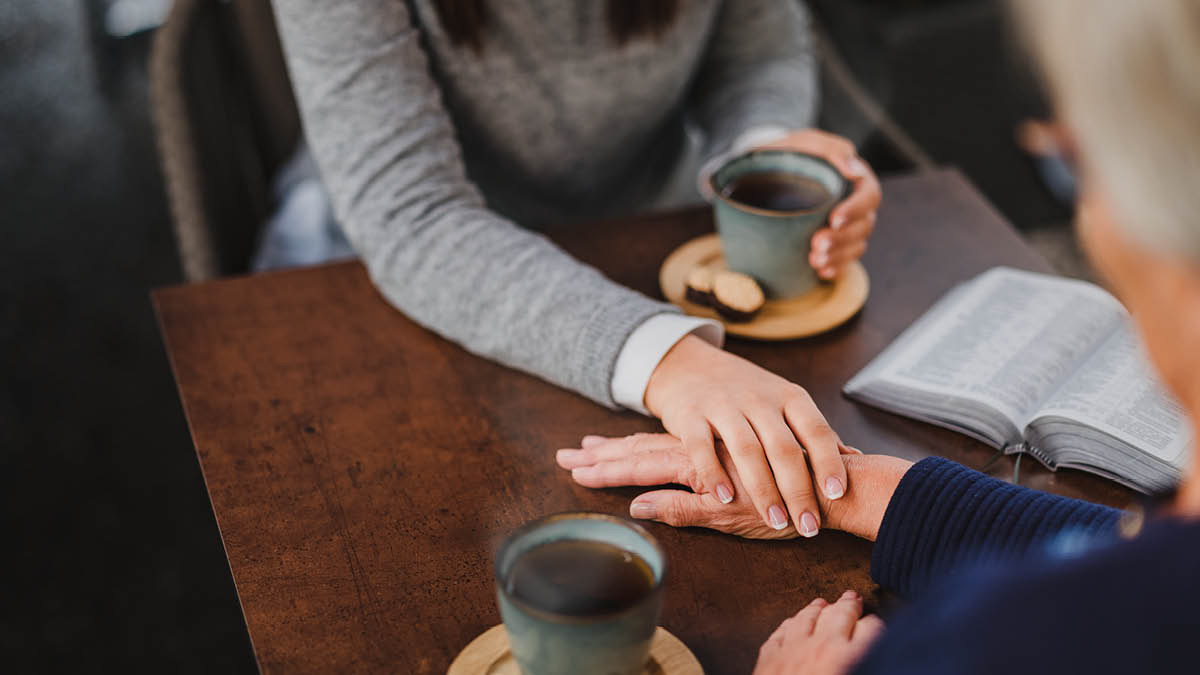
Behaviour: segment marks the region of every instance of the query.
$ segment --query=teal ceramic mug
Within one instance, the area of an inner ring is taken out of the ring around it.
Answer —
[[[495,575],[499,608],[513,654],[525,675],[641,675],[649,654],[650,645],[658,624],[662,603],[662,592],[666,569],[666,554],[660,545],[643,527],[625,519],[595,513],[565,513],[550,516],[530,523],[515,532],[502,544],[495,561]],[[649,592],[630,606],[610,614],[580,616],[559,614],[532,606],[509,591],[508,582],[510,573],[521,556],[542,545],[563,540],[602,542],[639,556],[650,567],[652,582]]]
[[[812,235],[825,224],[833,207],[848,195],[853,186],[825,159],[804,153],[784,150],[758,150],[734,157],[712,174],[710,184],[713,191],[714,215],[726,262],[730,269],[752,276],[761,284],[769,297],[786,298],[802,295],[819,283],[819,278],[809,262]],[[810,208],[787,211],[770,210],[735,201],[727,194],[731,186],[750,175],[766,173],[796,174],[814,180],[824,188],[830,198]]]

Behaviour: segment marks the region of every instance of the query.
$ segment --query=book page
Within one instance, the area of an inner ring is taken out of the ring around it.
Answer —
[[[1191,429],[1182,406],[1162,387],[1145,355],[1139,339],[1129,322],[1124,322],[1110,337],[1040,410],[1038,417],[1057,416],[1074,420],[1108,434],[1173,466],[1182,466],[1191,444]]]
[[[997,409],[1019,428],[1104,339],[1126,315],[1115,298],[1092,284],[1007,268],[995,268],[972,281],[935,320],[923,327],[920,336],[908,336],[898,354],[889,355],[878,376],[903,386],[977,400]]]

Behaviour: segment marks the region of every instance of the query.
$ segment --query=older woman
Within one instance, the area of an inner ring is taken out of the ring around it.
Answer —
[[[1175,491],[1150,511],[1143,525],[1112,509],[1009,485],[936,457],[914,464],[886,456],[846,456],[845,463],[855,490],[840,502],[823,504],[825,524],[875,541],[871,573],[878,582],[914,600],[886,629],[876,617],[861,617],[861,601],[849,592],[831,604],[819,598],[781,625],[762,647],[757,673],[914,672],[928,673],[1039,672],[1195,672],[1196,605],[1200,598],[1200,478],[1193,467]],[[1200,3],[1184,0],[1137,3],[1120,0],[1023,0],[1016,5],[1066,125],[1077,144],[1082,180],[1078,230],[1089,255],[1132,312],[1155,367],[1194,420],[1200,420],[1200,194]],[[688,482],[688,458],[669,435],[622,439],[585,438],[581,449],[562,451],[558,461],[584,486]],[[706,526],[750,537],[779,536],[760,525],[748,503],[738,518],[719,510],[708,495],[663,489],[638,496],[630,514],[671,524]]]

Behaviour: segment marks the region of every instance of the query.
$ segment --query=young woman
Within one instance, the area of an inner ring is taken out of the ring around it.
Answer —
[[[484,356],[529,372],[609,406],[619,405],[656,416],[686,445],[697,467],[696,488],[728,504],[735,497],[734,485],[714,455],[714,434],[729,446],[760,520],[781,531],[791,523],[809,537],[820,528],[816,492],[837,499],[849,489],[837,437],[801,387],[723,351],[720,325],[681,316],[676,309],[613,283],[567,255],[536,231],[679,202],[686,191],[695,196],[697,175],[725,155],[767,143],[823,155],[853,181],[856,189],[831,215],[831,226],[814,234],[811,264],[828,279],[864,252],[880,198],[879,184],[848,141],[811,129],[816,109],[816,66],[805,8],[794,0],[627,0],[546,2],[542,0],[274,0],[275,11],[309,143],[345,231],[387,299],[414,320]]]
[[[1192,467],[1175,491],[1141,517],[1004,483],[936,457],[915,464],[882,455],[845,457],[854,491],[841,501],[823,504],[826,525],[875,541],[871,570],[875,580],[915,601],[884,629],[878,617],[861,617],[861,600],[849,591],[832,604],[818,598],[779,628],[761,648],[756,674],[787,673],[1196,673],[1194,605],[1200,601],[1200,471],[1194,447]],[[1023,0],[1017,4],[1065,124],[1076,141],[1081,180],[1078,228],[1088,254],[1132,313],[1154,366],[1189,414],[1195,428],[1200,420],[1200,197],[1200,130],[1200,5],[1190,0],[1161,0],[1139,3],[1116,0]],[[675,438],[658,435],[626,439],[585,438],[582,449],[560,451],[559,460],[585,486],[686,482],[690,467]],[[711,526],[748,537],[788,536],[762,528],[748,503],[735,499],[736,518],[717,510],[709,497],[671,489],[640,495],[631,505],[631,515],[679,525]]]

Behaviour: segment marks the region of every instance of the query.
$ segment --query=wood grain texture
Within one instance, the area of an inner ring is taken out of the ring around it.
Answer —
[[[259,664],[266,671],[443,673],[460,649],[500,620],[493,597],[491,555],[504,535],[530,519],[566,509],[624,514],[635,489],[595,491],[578,487],[554,463],[554,450],[574,445],[585,432],[612,435],[658,430],[657,421],[606,409],[537,379],[477,358],[411,322],[384,301],[357,262],[159,290],[154,296],[182,398]],[[955,170],[886,179],[877,231],[864,261],[872,277],[872,294],[860,315],[832,333],[801,341],[772,344],[730,340],[729,349],[806,386],[844,440],[865,450],[915,459],[936,453],[979,468],[993,451],[965,437],[851,402],[841,395],[840,386],[951,286],[999,264],[1046,272],[1047,266]],[[749,672],[759,646],[779,622],[817,595],[832,599],[849,587],[871,598],[877,590],[868,577],[870,544],[839,533],[825,531],[812,541],[751,542],[701,530],[649,525],[672,559],[662,623],[690,647],[710,674]],[[619,281],[657,297],[658,263],[679,244],[712,228],[706,211],[686,211],[549,233],[570,252]],[[1023,484],[1115,505],[1128,504],[1132,493],[1100,479],[1067,470],[1055,475],[1025,462]],[[1007,458],[993,470],[999,476],[1012,472]]]

